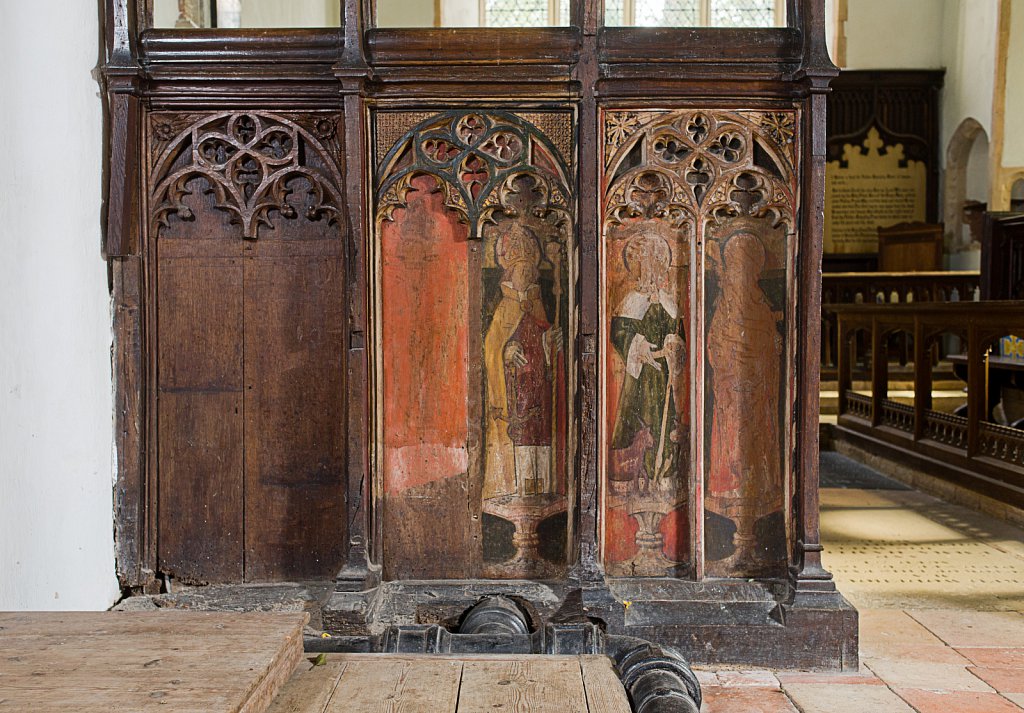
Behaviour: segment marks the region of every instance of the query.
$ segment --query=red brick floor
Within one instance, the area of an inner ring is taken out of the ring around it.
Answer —
[[[1020,621],[1008,620],[1005,612],[956,611],[963,632],[970,632],[970,647],[959,648],[928,640],[938,634],[922,625],[915,615],[928,619],[924,612],[861,609],[861,671],[852,673],[756,670],[698,670],[706,700],[701,711],[708,713],[859,713],[870,710],[875,713],[1022,713],[1024,700],[1024,636],[1019,641],[1020,647],[1006,647],[1007,629],[1018,623],[1024,632],[1024,614],[1013,613]],[[998,645],[987,647],[978,632],[991,630]],[[901,638],[892,639],[893,631],[901,632]]]
[[[961,592],[954,582],[942,594],[948,598],[939,608],[934,587],[917,600],[905,585],[887,601],[887,593],[879,588],[855,590],[849,598],[860,611],[861,671],[850,673],[753,670],[697,670],[705,694],[704,713],[947,713],[1024,713],[1024,613],[1019,608],[1019,596],[992,598],[981,573]],[[982,516],[959,508],[956,518],[976,529],[964,528],[969,533],[983,532],[982,537],[968,536],[979,546],[996,548],[1000,554],[1024,561],[1024,531],[998,525],[998,539],[983,535],[995,527]],[[920,519],[923,512],[915,507],[916,493],[886,509],[889,525],[899,526],[899,508],[907,507],[907,516]],[[857,491],[846,491],[834,497],[842,499],[844,535],[850,545],[849,523],[858,521],[849,511],[859,498]],[[866,519],[878,505],[873,499],[890,497],[877,491],[863,491]],[[922,579],[943,581],[941,570],[932,575],[921,574]],[[842,560],[837,557],[836,579],[843,582]],[[943,527],[950,522],[950,506],[943,506]],[[823,501],[823,523],[828,519],[827,494]],[[914,548],[912,538],[905,539],[905,547]],[[914,565],[920,569],[924,560],[919,556]],[[822,527],[828,552],[827,526]],[[872,540],[872,532],[865,532],[865,541]],[[871,581],[860,571],[861,581]]]

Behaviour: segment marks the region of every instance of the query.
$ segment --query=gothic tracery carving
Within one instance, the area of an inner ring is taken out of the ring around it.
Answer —
[[[332,154],[337,154],[336,121],[327,116],[287,118],[262,112],[225,112],[203,118],[182,129],[180,117],[154,116],[152,133],[154,148],[161,151],[154,161],[150,195],[151,223],[154,233],[167,226],[172,215],[183,221],[195,220],[195,215],[183,199],[193,192],[190,186],[195,178],[205,179],[208,192],[213,192],[216,208],[231,213],[231,222],[239,225],[245,239],[258,239],[260,227],[272,227],[274,214],[286,219],[295,219],[301,211],[307,220],[337,222],[343,202],[341,177]],[[310,129],[304,128],[297,121],[309,118]]]

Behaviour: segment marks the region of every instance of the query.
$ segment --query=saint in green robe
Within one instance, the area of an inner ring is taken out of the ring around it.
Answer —
[[[657,357],[658,369],[645,362],[638,363],[634,353],[632,361],[630,352],[638,334],[649,343],[651,353],[664,349],[666,337],[673,333],[684,339],[683,323],[676,313],[676,306],[669,299],[641,295],[635,292],[628,295],[611,321],[611,341],[626,366],[611,443],[611,475],[614,480],[634,480],[641,465],[640,452],[630,452],[643,450],[641,475],[651,478],[656,477],[657,448],[661,439],[666,397],[669,401],[663,460],[667,462],[671,453],[673,464],[677,462],[677,445],[668,438],[677,425],[677,411],[674,397],[668,393],[669,375],[668,363],[664,357]]]

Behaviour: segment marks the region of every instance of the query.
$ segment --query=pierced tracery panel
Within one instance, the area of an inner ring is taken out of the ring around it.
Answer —
[[[385,573],[389,578],[486,576],[494,578],[552,576],[565,571],[568,514],[570,334],[574,202],[571,164],[554,142],[565,140],[562,130],[553,142],[537,125],[565,126],[572,137],[570,112],[535,112],[536,124],[514,113],[452,111],[420,121],[376,161],[375,208],[379,279],[378,348],[380,476],[384,499]],[[401,116],[389,116],[384,125],[399,124]],[[436,522],[447,523],[438,536]]]
[[[256,240],[262,228],[273,229],[277,223],[298,219],[327,226],[336,225],[343,209],[342,181],[336,161],[340,154],[337,117],[326,114],[278,115],[261,112],[224,112],[212,115],[151,114],[149,141],[153,154],[149,196],[151,229],[154,235],[173,223],[192,223],[207,206],[223,213],[229,224],[240,228],[243,238]]]
[[[604,189],[605,471],[604,541],[606,566],[611,574],[631,576],[669,576],[695,572],[695,548],[700,548],[708,575],[749,576],[784,572],[786,532],[784,502],[787,267],[796,212],[795,112],[651,111],[606,111],[604,115],[605,153]],[[703,530],[702,543],[692,534]]]

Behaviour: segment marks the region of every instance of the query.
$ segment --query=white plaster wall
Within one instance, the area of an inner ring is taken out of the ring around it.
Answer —
[[[3,2],[3,21],[0,25],[0,151],[0,267],[0,609],[105,609],[118,597],[112,542],[112,423],[110,306],[100,245],[102,126],[98,86],[90,74],[98,59],[98,10],[95,1],[33,0],[29,2]]]
[[[178,3],[174,0],[154,0],[153,7],[153,26],[157,28],[173,28],[178,18]]]
[[[434,27],[435,21],[434,0],[377,0],[377,27]],[[471,26],[469,19],[459,20],[452,18],[448,26]]]
[[[241,5],[242,27],[250,28],[297,27],[336,27],[340,25],[341,19],[340,0],[288,0],[284,3],[279,0],[242,0]]]
[[[443,0],[441,8],[441,27],[476,27],[480,25],[480,0]]]
[[[986,134],[979,134],[972,143],[968,159],[966,171],[965,194],[966,199],[985,203],[989,202],[990,173],[989,169],[990,151],[990,143]]]
[[[848,19],[846,25],[848,69],[940,68],[944,65],[941,42],[943,31],[943,0],[848,0]],[[981,3],[989,0],[967,0]]]
[[[340,25],[341,11],[341,0],[240,0],[241,10],[241,27],[248,28],[326,27],[336,27]],[[173,28],[178,18],[178,0],[154,0],[153,13],[153,26],[160,28]],[[424,2],[428,0],[412,0],[416,2]]]
[[[1007,63],[1005,113],[1005,130],[1002,162],[1004,166],[1024,166],[1024,0],[1012,0],[1008,58]]]
[[[988,136],[992,136],[992,110],[996,56],[997,52],[998,0],[945,0],[944,29],[942,37],[943,63],[947,70],[942,94],[941,139],[941,160],[945,161],[945,151],[953,134],[965,118],[972,117],[980,123]]]
[[[825,0],[825,26],[826,44],[831,58],[836,62],[835,49],[836,34],[838,27],[838,4],[837,0]]]

